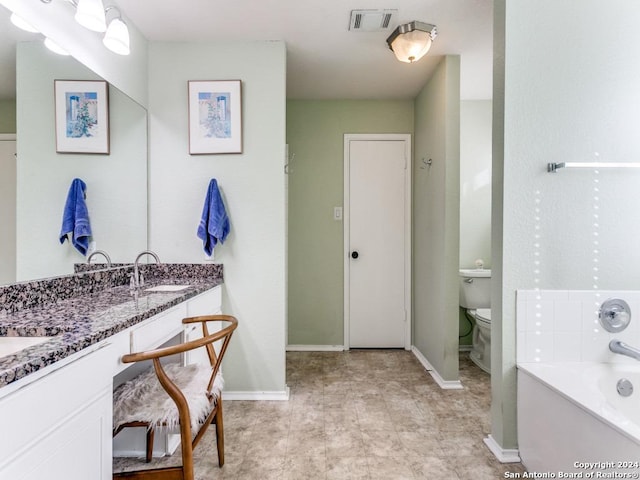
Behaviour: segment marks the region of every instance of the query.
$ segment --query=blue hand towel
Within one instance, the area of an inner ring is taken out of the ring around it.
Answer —
[[[89,243],[89,237],[92,235],[87,206],[85,202],[85,195],[86,185],[82,180],[75,178],[72,182],[69,190],[63,214],[61,233],[59,238],[61,244],[71,235],[71,241],[74,246],[82,255],[86,255]]]
[[[203,245],[205,253],[211,257],[214,248],[218,242],[223,244],[230,230],[230,224],[228,216],[215,179],[211,179],[208,188],[199,226],[197,230],[197,237],[203,240]]]

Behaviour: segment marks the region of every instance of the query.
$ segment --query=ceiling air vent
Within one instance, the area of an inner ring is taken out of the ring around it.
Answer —
[[[397,10],[384,9],[386,10],[352,10],[351,12],[350,25],[349,30],[354,31],[379,31],[388,30],[393,16],[397,14]]]

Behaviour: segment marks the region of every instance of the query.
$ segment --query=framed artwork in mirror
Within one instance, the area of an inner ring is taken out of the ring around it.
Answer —
[[[193,155],[200,154],[225,154],[242,153],[242,117],[241,80],[226,80],[224,81],[188,81],[189,153]]]
[[[56,143],[56,152],[64,153],[110,154],[108,85],[106,81],[90,80],[86,81],[54,80]]]

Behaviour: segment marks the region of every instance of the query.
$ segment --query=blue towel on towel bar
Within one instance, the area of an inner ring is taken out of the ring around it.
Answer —
[[[197,230],[197,237],[203,240],[203,245],[205,253],[210,257],[217,243],[223,244],[230,230],[230,222],[222,199],[220,193],[216,179],[211,179],[208,188],[199,226]]]
[[[89,243],[89,237],[92,235],[87,206],[85,200],[86,183],[76,177],[71,183],[63,213],[62,226],[59,238],[61,245],[71,235],[70,241],[73,245],[82,255],[86,255]]]

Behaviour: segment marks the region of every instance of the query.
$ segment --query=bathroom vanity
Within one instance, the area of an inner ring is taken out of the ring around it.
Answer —
[[[215,265],[170,268],[166,265],[148,265],[147,284],[134,295],[121,279],[113,280],[113,275],[97,272],[89,272],[61,278],[62,282],[90,284],[89,288],[55,285],[68,293],[44,293],[48,297],[41,301],[26,298],[23,294],[40,289],[42,285],[0,287],[0,304],[5,310],[0,313],[0,345],[11,342],[10,336],[36,338],[36,344],[22,348],[19,344],[8,347],[18,350],[0,357],[0,477],[14,480],[69,479],[110,479],[112,475],[112,396],[114,377],[120,378],[131,365],[119,361],[123,354],[154,348],[175,337],[191,339],[200,333],[181,323],[184,317],[219,313],[221,308],[222,267]],[[203,276],[199,268],[216,267]],[[161,289],[146,290],[160,284]]]

